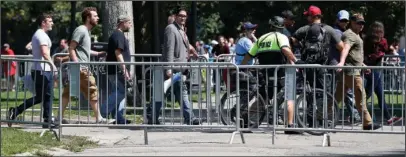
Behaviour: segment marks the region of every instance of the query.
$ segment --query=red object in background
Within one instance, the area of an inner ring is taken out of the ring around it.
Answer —
[[[16,68],[17,64],[15,61],[12,61],[11,63],[8,61],[3,61],[2,65],[3,69],[3,72],[4,76],[14,76],[16,72]],[[4,55],[9,55],[13,56],[15,55],[13,51],[14,50],[9,49],[7,50],[2,50],[1,54]],[[9,66],[10,64],[10,68]]]

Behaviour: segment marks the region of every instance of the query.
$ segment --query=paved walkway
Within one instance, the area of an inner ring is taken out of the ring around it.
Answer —
[[[64,151],[54,152],[53,155],[76,156],[105,156],[109,155],[120,156],[148,156],[152,155],[169,156],[178,156],[182,155],[193,156],[255,156],[307,155],[315,155],[326,156],[328,155],[339,156],[343,155],[348,156],[368,155],[381,156],[391,155],[405,156],[405,135],[360,134],[337,133],[331,135],[332,147],[321,147],[323,136],[312,136],[307,134],[301,135],[286,135],[281,132],[277,132],[275,145],[272,145],[271,134],[258,133],[250,134],[245,134],[246,144],[242,144],[238,134],[231,145],[227,143],[231,136],[231,133],[215,133],[193,132],[148,132],[149,145],[144,145],[144,130],[139,130],[99,128],[63,128],[63,135],[75,135],[92,137],[91,139],[99,141],[100,147],[93,149],[89,149],[79,153],[75,153]]]

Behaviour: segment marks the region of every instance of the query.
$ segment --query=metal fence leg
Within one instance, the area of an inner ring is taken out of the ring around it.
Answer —
[[[144,144],[147,145],[148,145],[148,132],[146,126],[144,129]]]
[[[48,131],[52,132],[55,137],[59,142],[60,140],[60,138],[55,130],[51,129],[52,130],[49,130],[46,129],[42,131],[40,135],[40,137],[43,137],[46,132]]]
[[[327,143],[328,148],[329,147],[331,146],[330,134],[329,133],[325,133],[323,137],[323,140],[322,147],[325,147]]]
[[[243,144],[245,144],[245,139],[242,131],[234,131],[232,134],[232,135],[229,141],[229,144],[233,144],[233,141],[236,134],[240,134],[241,139]]]

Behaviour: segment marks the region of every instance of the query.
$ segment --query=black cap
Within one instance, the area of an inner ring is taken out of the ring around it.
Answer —
[[[307,39],[312,40],[314,41],[318,39],[321,34],[321,25],[319,24],[312,24],[310,27],[308,32]]]
[[[295,15],[291,12],[293,11],[287,10],[286,10],[282,12],[282,17],[288,19],[294,20],[295,19]]]

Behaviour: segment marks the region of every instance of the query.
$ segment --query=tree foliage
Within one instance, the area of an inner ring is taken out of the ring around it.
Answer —
[[[386,27],[385,37],[391,42],[394,37],[398,37],[404,33],[405,19],[405,1],[341,1],[337,2],[319,1],[310,2],[300,1],[259,1],[255,2],[237,1],[232,2],[224,1],[220,2],[216,1],[203,1],[197,3],[197,28],[196,26],[198,39],[206,41],[213,39],[219,34],[225,35],[227,37],[238,37],[242,23],[248,21],[259,24],[257,31],[257,36],[268,32],[268,19],[276,15],[280,15],[283,10],[289,9],[297,15],[297,25],[301,25],[306,24],[306,19],[302,16],[303,12],[311,5],[319,6],[322,10],[323,14],[323,22],[332,25],[335,20],[337,11],[344,9],[351,12],[360,12],[364,14],[367,23],[366,30],[369,24],[376,20],[382,21]],[[41,2],[35,1],[1,1],[2,35],[2,43],[8,42],[15,49],[17,53],[22,52],[24,47],[31,39],[31,37],[37,27],[34,22],[36,17],[43,12],[51,12],[54,16],[54,29],[50,34],[52,40],[56,42],[61,38],[67,38],[70,34],[69,30],[70,24],[70,2],[64,1],[45,1]],[[151,53],[152,49],[151,41],[153,24],[153,7],[152,2],[146,1],[133,2],[134,11],[134,25],[135,43],[136,51],[142,51],[142,53]],[[182,7],[190,12],[191,2],[189,1],[176,2],[170,1],[159,1],[159,24],[160,34],[163,34],[163,30],[166,26],[167,22],[167,17],[175,11],[177,7]],[[80,11],[85,7],[93,6],[101,10],[101,2],[93,1],[78,1],[76,7],[77,7],[76,18],[76,26],[81,24],[81,18]],[[102,26],[101,24],[92,30],[92,35],[102,36]],[[102,16],[102,11],[99,11],[99,15]]]

